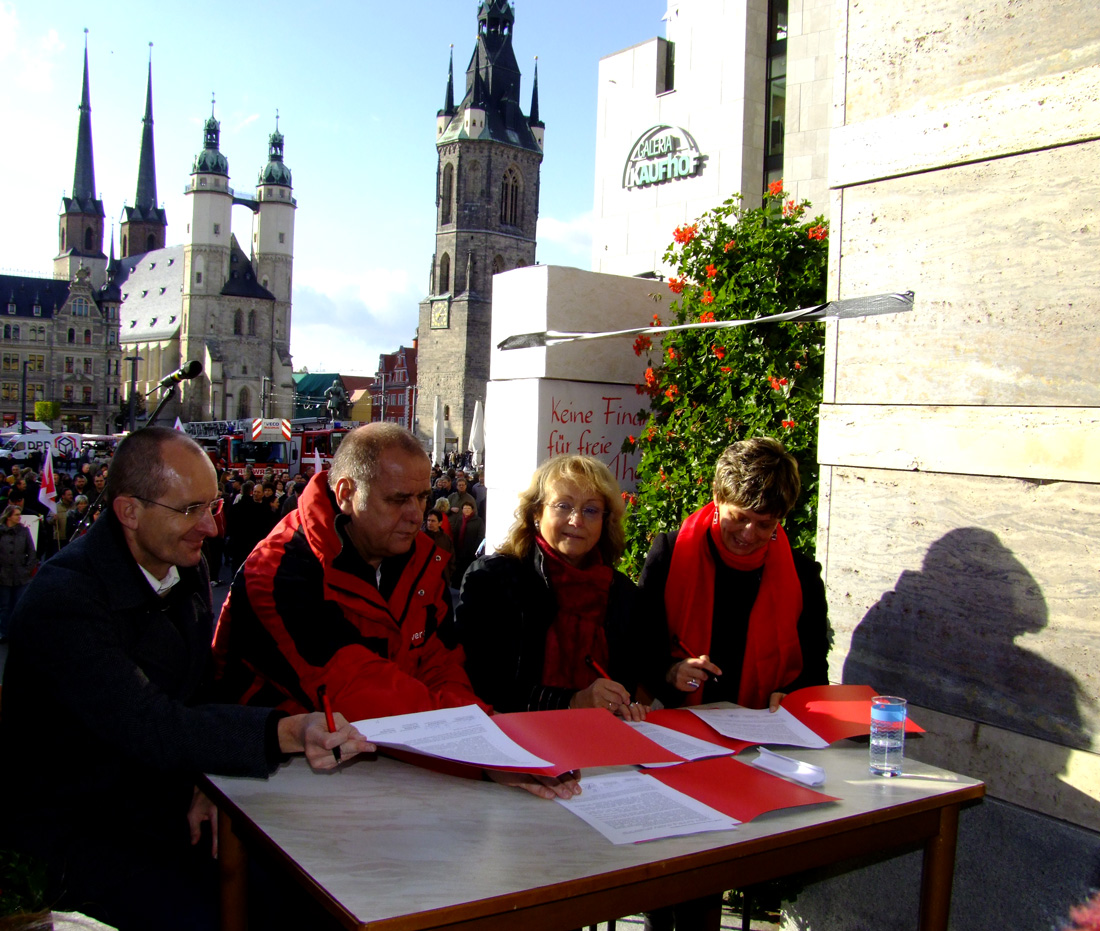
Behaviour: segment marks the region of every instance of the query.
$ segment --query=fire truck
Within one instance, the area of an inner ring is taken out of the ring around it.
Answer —
[[[328,467],[343,435],[358,426],[358,422],[332,422],[311,418],[293,421],[281,420],[265,420],[256,418],[231,421],[190,422],[184,430],[205,448],[213,463],[220,468],[242,469],[249,465],[255,471],[271,470],[311,475],[319,463],[321,470]]]

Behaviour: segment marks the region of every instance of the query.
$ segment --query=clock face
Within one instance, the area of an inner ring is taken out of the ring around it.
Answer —
[[[447,301],[440,301],[433,303],[431,311],[431,319],[430,324],[432,329],[439,328],[449,328],[449,307]]]

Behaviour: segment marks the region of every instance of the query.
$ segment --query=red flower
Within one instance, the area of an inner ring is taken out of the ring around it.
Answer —
[[[636,438],[633,436],[628,436],[628,440],[632,445],[636,444]],[[624,496],[625,498],[625,493]]]
[[[681,276],[678,278],[674,277],[669,279],[668,284],[669,289],[674,293],[681,294],[686,283],[686,276]],[[659,323],[655,323],[655,325],[659,325]]]
[[[788,379],[786,378],[781,378],[778,380],[779,384],[779,385],[784,386],[788,384]]]
[[[827,228],[821,225],[817,225],[807,230],[808,238],[812,240],[824,240],[827,238],[828,232]]]
[[[731,372],[731,368],[729,367],[721,367],[720,371],[727,374]]]
[[[782,391],[782,386],[779,380],[774,376],[770,376],[768,380],[771,388],[775,391]]]
[[[711,322],[715,322],[715,317],[713,311],[705,311],[700,315],[699,322],[704,323]]]
[[[800,363],[796,361],[794,364],[794,368],[799,371],[802,367]]]
[[[677,386],[671,385],[664,393],[669,401],[673,401],[679,393]]]
[[[802,211],[801,207],[796,206],[795,201],[791,199],[786,201],[783,208],[783,215],[784,217],[800,215]]]
[[[667,354],[670,360],[675,360],[677,357],[677,353],[673,347],[669,347],[667,350]]]
[[[706,267],[706,273],[708,278],[712,278],[716,276],[717,272],[716,267],[712,264],[708,264]]]
[[[652,367],[648,367],[645,372],[645,381],[648,386],[652,387],[656,385],[658,381],[658,379]]]
[[[768,193],[773,196],[782,194],[783,190],[783,180],[781,179],[771,183],[768,189]]]
[[[690,243],[695,237],[697,233],[697,224],[692,224],[694,225],[677,227],[674,232],[674,239],[677,243],[686,244]]]
[[[652,326],[661,326],[661,322],[659,317],[655,314],[652,318]]]
[[[715,356],[720,360],[724,359],[726,354],[726,350],[722,346],[716,345],[712,345],[712,350]]]
[[[713,293],[709,290],[705,290],[700,300],[705,304],[709,304],[713,302]]]
[[[732,249],[736,248],[736,240],[731,240],[725,244],[724,248],[724,252],[728,253]]]
[[[782,427],[790,429],[794,427],[797,423],[793,420],[782,420]]]
[[[649,336],[645,334],[640,334],[634,342],[633,346],[636,356],[640,356],[642,352],[650,349],[652,344]]]

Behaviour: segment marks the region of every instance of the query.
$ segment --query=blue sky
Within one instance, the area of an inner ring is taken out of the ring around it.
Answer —
[[[158,194],[169,215],[168,243],[181,243],[188,218],[184,191],[214,93],[233,187],[250,191],[267,157],[267,141],[278,109],[297,200],[292,348],[296,367],[373,375],[379,353],[411,344],[434,250],[435,112],[443,106],[449,45],[454,43],[456,83],[460,87],[476,38],[478,0],[422,0],[418,3],[338,2],[236,2],[218,5],[0,0],[0,125],[5,126],[5,203],[9,218],[0,227],[0,270],[49,276],[57,246],[57,209],[72,184],[85,26],[88,30],[95,177],[110,223],[134,197],[150,40],[153,45],[153,86]],[[518,0],[513,42],[523,76],[522,103],[528,110],[535,59],[538,55],[541,118],[546,124],[537,260],[588,268],[598,59],[663,33],[666,0]],[[249,240],[250,214],[235,207],[233,228],[242,244]]]

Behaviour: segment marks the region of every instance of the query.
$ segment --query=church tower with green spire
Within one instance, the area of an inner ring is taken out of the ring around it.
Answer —
[[[453,51],[443,109],[437,113],[437,231],[428,295],[419,307],[417,434],[429,446],[432,435],[436,395],[441,398],[460,453],[467,448],[475,401],[484,399],[489,373],[492,275],[534,263],[544,125],[538,118],[537,77],[532,94],[530,116],[525,116],[520,106],[520,73],[511,44],[515,18],[510,0],[483,0],[478,9],[478,38],[466,73],[465,92],[457,107],[454,100]]]
[[[77,146],[73,185],[68,196],[63,197],[59,225],[59,251],[54,260],[54,276],[70,281],[81,266],[90,270],[92,287],[102,287],[105,281],[107,260],[103,247],[105,213],[102,201],[96,196],[91,121],[87,37],[85,29],[84,67],[81,101],[79,108]]]

